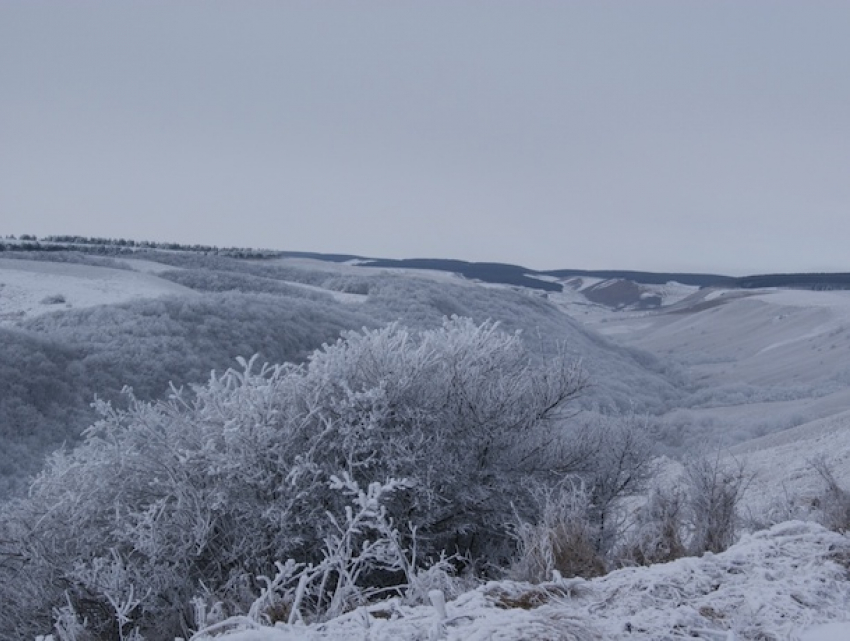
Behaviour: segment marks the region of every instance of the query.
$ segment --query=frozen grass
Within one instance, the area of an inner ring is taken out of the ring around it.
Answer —
[[[585,641],[595,640],[661,641],[666,639],[824,641],[848,638],[850,607],[850,539],[811,523],[794,521],[746,537],[722,554],[691,557],[649,567],[623,569],[593,580],[559,580],[536,586],[519,582],[491,582],[448,603],[443,617],[438,606],[404,607],[396,601],[360,608],[321,625],[262,628],[240,619],[232,622],[233,626],[253,629],[234,630],[215,637],[221,641],[342,641],[366,639],[373,641],[443,639],[447,641],[545,639]],[[193,638],[198,641],[213,637],[202,634]]]

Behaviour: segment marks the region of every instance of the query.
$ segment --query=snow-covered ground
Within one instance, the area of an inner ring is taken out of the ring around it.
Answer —
[[[788,518],[808,512],[824,492],[825,483],[814,465],[819,462],[825,463],[840,486],[850,489],[850,411],[743,443],[730,449],[728,454],[735,457],[745,465],[748,474],[752,474],[754,478],[743,498],[742,511],[760,519],[770,514],[774,518]]]
[[[742,437],[726,439],[731,442],[799,425],[850,410],[850,291],[760,290],[729,290],[707,289],[700,290],[668,308],[649,312],[615,312],[596,309],[594,314],[578,314],[576,318],[615,342],[642,349],[679,366],[695,385],[700,407],[675,411],[665,420],[740,433]]]
[[[160,277],[156,274],[180,268],[148,260],[131,258],[121,260],[132,269],[124,269],[59,262],[0,258],[0,325],[9,325],[43,314],[63,309],[122,303],[131,300],[171,295],[198,296],[196,291]],[[292,286],[329,295],[342,303],[359,303],[366,299],[365,295],[336,291],[296,282],[286,281]],[[313,268],[315,263],[330,264],[323,261],[311,261],[307,259],[283,259],[294,264]],[[344,265],[332,267],[336,271],[346,270]]]
[[[659,641],[681,639],[720,641],[763,640],[830,641],[850,639],[850,539],[811,523],[791,521],[745,537],[724,553],[646,567],[621,569],[594,580],[558,580],[537,586],[509,581],[493,582],[457,597],[441,611],[439,595],[432,594],[432,605],[408,607],[394,601],[364,607],[323,624],[263,627],[244,618],[216,627],[211,635],[199,634],[193,640],[216,638],[222,641],[392,641],[422,640],[471,641],[569,640],[578,641]]]
[[[139,298],[152,298],[166,295],[197,296],[196,291],[158,277],[151,273],[143,273],[122,269],[66,263],[0,258],[0,324],[10,324],[59,309],[89,307],[99,305],[120,303]]]
[[[758,290],[742,295],[737,291],[708,299],[715,292],[707,291],[692,299],[688,305],[649,314],[610,314],[591,324],[596,330],[617,340],[677,360],[714,383],[744,382],[754,384],[820,383],[847,374],[850,354],[850,292],[842,291],[825,292],[778,290]]]
[[[847,641],[850,637],[850,624],[843,622],[834,622],[813,627],[804,632],[800,636],[800,641]]]
[[[458,274],[441,270],[418,269],[393,267],[376,267],[368,265],[368,261],[353,260],[340,263],[302,257],[287,257],[274,259],[264,260],[264,264],[277,264],[314,270],[331,272],[348,275],[357,275],[381,273],[387,273],[427,279],[439,282],[449,282],[453,284],[467,284],[474,286],[474,282],[467,279]]]
[[[367,299],[368,295],[337,291],[317,286],[291,281],[285,281],[288,285],[310,291],[312,291],[328,295],[340,302],[347,303],[359,303],[363,302]]]

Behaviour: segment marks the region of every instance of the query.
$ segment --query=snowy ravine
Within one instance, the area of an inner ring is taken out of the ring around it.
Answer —
[[[392,601],[360,609],[323,624],[263,627],[244,618],[223,623],[206,633],[195,634],[193,641],[209,640],[228,641],[392,641],[438,639],[449,641],[559,640],[564,641],[711,639],[718,641],[746,640],[830,641],[850,639],[850,537],[831,532],[812,522],[790,521],[747,536],[724,553],[646,567],[622,569],[593,580],[567,579],[537,586],[509,581],[493,582],[465,594],[446,604],[443,616],[436,597],[435,606],[406,607]]]

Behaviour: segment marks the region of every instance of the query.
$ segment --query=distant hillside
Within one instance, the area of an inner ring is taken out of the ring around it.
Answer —
[[[623,270],[586,270],[562,269],[542,272],[538,273],[562,279],[576,277],[628,280],[643,284],[660,285],[673,281],[683,284],[701,287],[726,287],[735,288],[737,278],[712,274],[677,273],[676,272],[660,273]]]
[[[740,277],[684,272],[651,272],[628,270],[595,270],[563,269],[539,271],[513,264],[468,262],[459,260],[419,258],[415,259],[361,259],[359,264],[364,266],[445,271],[459,274],[465,277],[485,282],[520,286],[546,291],[563,291],[562,284],[541,278],[562,279],[577,277],[627,281],[648,285],[662,285],[672,281],[686,285],[701,287],[720,287],[732,289],[744,289],[776,287],[817,290],[850,289],[850,273],[794,273],[757,275]],[[329,261],[339,262],[358,258],[350,255],[331,255],[302,252],[281,252],[287,256],[300,256]]]
[[[531,277],[528,274],[538,273],[520,266],[497,263],[472,263],[458,260],[436,259],[405,259],[401,260],[383,259],[366,260],[362,264],[366,266],[391,268],[420,269],[447,271],[460,274],[468,278],[479,280],[483,282],[513,285],[548,291],[563,291],[560,284]]]
[[[651,272],[628,270],[596,270],[562,269],[539,271],[517,265],[491,262],[469,262],[460,260],[427,258],[403,259],[390,259],[344,254],[228,247],[224,248],[197,244],[189,245],[171,242],[158,242],[76,236],[47,236],[40,239],[30,235],[23,235],[18,238],[10,236],[0,240],[0,252],[54,252],[69,251],[103,255],[137,255],[149,252],[174,251],[241,258],[265,259],[282,258],[307,258],[335,263],[352,262],[358,265],[373,267],[432,270],[459,274],[467,278],[487,283],[512,285],[549,292],[563,292],[563,286],[554,280],[578,277],[630,281],[645,285],[662,285],[672,281],[691,286],[751,289],[755,288],[776,287],[813,290],[850,289],[850,272],[834,273],[793,273],[754,275],[741,277],[683,272]]]
[[[362,268],[339,259],[317,268],[307,260],[280,258],[237,257],[209,251],[120,247],[114,254],[106,243],[89,252],[73,248],[23,251],[19,243],[15,250],[0,254],[0,441],[0,498],[24,488],[26,476],[37,472],[46,453],[65,442],[71,446],[96,418],[90,404],[94,396],[122,405],[127,400],[120,392],[126,384],[142,400],[158,399],[169,393],[169,382],[183,387],[208,380],[211,370],[223,371],[234,364],[235,357],[256,354],[269,362],[303,362],[313,350],[338,338],[343,331],[400,322],[413,329],[431,329],[453,314],[477,321],[497,320],[507,332],[522,331],[534,353],[546,356],[560,349],[583,364],[594,383],[577,405],[612,412],[630,410],[660,414],[684,395],[679,386],[650,355],[611,344],[563,313],[552,301],[521,288],[487,287],[459,279]],[[549,284],[527,277],[532,284]]]
[[[627,270],[593,270],[565,269],[538,271],[516,265],[496,263],[474,263],[457,260],[441,259],[406,259],[402,260],[382,259],[366,259],[360,264],[378,267],[433,270],[453,272],[483,282],[522,286],[547,291],[563,291],[561,284],[537,277],[564,279],[578,277],[628,281],[648,285],[662,285],[672,281],[686,285],[701,287],[720,287],[732,289],[746,289],[776,287],[816,290],[850,289],[850,273],[792,273],[759,275],[736,277],[714,274],[704,274],[684,272],[650,272]],[[317,254],[308,254],[313,258],[324,260],[340,260],[340,257]]]

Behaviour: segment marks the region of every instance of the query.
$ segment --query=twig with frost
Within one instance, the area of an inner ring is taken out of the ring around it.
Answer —
[[[262,575],[257,577],[257,580],[265,584],[261,589],[260,595],[255,599],[250,608],[247,616],[255,621],[269,623],[270,621],[266,611],[280,599],[279,593],[305,565],[297,563],[292,559],[288,559],[286,563],[276,562],[277,573],[272,580]]]

